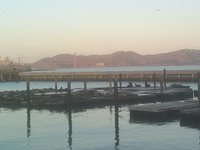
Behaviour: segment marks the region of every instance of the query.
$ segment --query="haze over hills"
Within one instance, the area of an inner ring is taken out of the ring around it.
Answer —
[[[200,50],[190,49],[183,49],[181,50],[175,51],[167,53],[163,53],[151,55],[141,55],[135,52],[131,51],[119,51],[111,54],[105,55],[87,55],[89,56],[79,55],[75,56],[70,54],[63,54],[57,55],[52,57],[44,58],[32,64],[32,67],[37,68],[44,68],[48,69],[61,68],[72,68],[75,66],[82,68],[87,67],[111,67],[132,66],[152,66],[171,65],[169,66],[178,65],[200,65]]]

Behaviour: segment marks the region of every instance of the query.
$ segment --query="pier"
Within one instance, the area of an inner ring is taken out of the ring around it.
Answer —
[[[166,86],[165,82],[172,82],[176,81],[185,82],[197,82],[200,76],[199,71],[197,70],[165,70],[165,69],[161,71],[137,71],[109,72],[53,72],[49,71],[45,72],[23,72],[19,73],[20,80],[25,81],[28,79],[32,81],[56,81],[54,80],[61,81],[85,81],[83,82],[92,81],[108,81],[116,79],[119,81],[143,81],[160,82],[162,81],[164,86]]]
[[[83,82],[84,88],[84,90],[87,90],[87,82],[97,82],[104,81],[109,82],[109,87],[111,93],[112,91],[114,81],[118,81],[117,86],[120,89],[122,89],[122,82],[128,82],[131,84],[128,86],[133,87],[132,82],[143,82],[145,83],[145,87],[150,87],[150,83],[149,85],[148,82],[153,82],[153,88],[160,87],[160,93],[164,93],[163,92],[166,88],[166,83],[169,82],[194,82],[199,83],[200,73],[196,70],[182,70],[178,71],[170,70],[165,70],[165,69],[161,71],[132,71],[124,72],[126,71],[120,72],[54,72],[50,71],[41,72],[43,71],[27,72],[23,72],[19,73],[19,77],[21,81],[27,81],[25,82],[36,81],[51,81],[55,82],[55,91],[57,91],[57,83],[60,81],[67,81],[70,88],[71,88],[71,82],[75,81],[79,81]],[[72,89],[68,89],[69,92]]]

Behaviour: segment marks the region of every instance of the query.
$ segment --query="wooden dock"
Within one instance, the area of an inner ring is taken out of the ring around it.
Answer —
[[[180,112],[181,119],[180,121],[180,125],[186,127],[195,128],[200,129],[200,107],[196,108],[190,109],[185,109]]]
[[[198,108],[187,109],[181,110],[180,113],[182,118],[185,119],[196,120],[200,121],[200,107],[196,107]]]
[[[147,104],[134,106],[130,107],[130,123],[139,123],[150,124],[154,124],[158,125],[159,124],[163,124],[180,120],[180,126],[181,126],[200,129],[200,104],[198,100],[196,99],[197,100],[191,99],[193,100],[168,102],[156,104]]]
[[[198,101],[194,101],[190,100],[191,101],[179,101],[169,102],[154,104],[139,105],[130,107],[130,112],[131,116],[136,117],[157,117],[170,116],[175,115],[175,114],[180,112],[181,110],[188,109],[198,108],[199,107],[199,103]]]

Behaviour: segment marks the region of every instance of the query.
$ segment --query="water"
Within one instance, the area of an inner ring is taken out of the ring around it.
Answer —
[[[114,106],[106,106],[108,107],[79,110],[65,111],[55,112],[57,111],[40,110],[34,110],[28,111],[24,108],[15,110],[3,108],[0,108],[0,116],[1,120],[0,125],[0,148],[3,150],[57,150],[71,149],[76,150],[116,150],[131,150],[135,149],[146,150],[169,150],[173,149],[180,150],[195,150],[200,149],[199,141],[200,142],[199,137],[200,133],[199,129],[185,127],[181,127],[178,119],[170,122],[154,123],[145,122],[141,123],[135,122],[130,119],[129,111],[127,105],[119,108],[119,113],[116,115]]]

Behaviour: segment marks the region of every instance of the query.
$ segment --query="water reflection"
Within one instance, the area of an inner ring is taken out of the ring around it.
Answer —
[[[29,82],[27,82],[27,137],[30,137],[31,135],[31,110],[30,97],[29,86]]]
[[[30,106],[31,105],[27,106],[27,137],[30,137],[31,135],[31,111]]]
[[[175,115],[173,116],[158,116],[160,117],[156,116],[158,117],[152,116],[135,116],[131,114],[130,116],[130,120],[129,123],[144,124],[158,125],[162,125],[172,122],[176,121],[180,118],[179,117]]]
[[[114,140],[114,148],[115,150],[119,150],[120,140],[120,135],[119,118],[119,109],[118,98],[116,98],[116,100],[114,104],[109,106],[110,115],[111,114],[112,114],[114,118],[114,124],[113,128],[115,129],[114,132],[115,135]],[[73,127],[72,118],[73,120],[72,116],[73,112],[81,112],[86,110],[84,109],[78,109],[73,107],[72,109],[72,107],[71,98],[68,102],[67,112],[68,122],[68,135],[67,140],[69,149],[74,149],[72,148],[73,142]],[[114,106],[114,110],[113,112],[113,108]],[[93,107],[96,108],[96,106]]]
[[[119,110],[118,95],[118,89],[117,85],[118,83],[115,79],[114,84],[114,89],[115,103],[115,150],[119,150],[119,140],[120,142],[119,135]]]
[[[72,128],[73,130],[72,125],[72,107],[71,102],[71,98],[69,95],[68,109],[68,146],[71,150],[72,148],[72,135],[73,131]]]
[[[119,131],[119,110],[118,101],[117,99],[115,106],[115,149],[118,150],[119,150],[119,143],[120,139],[119,136],[120,138]]]

